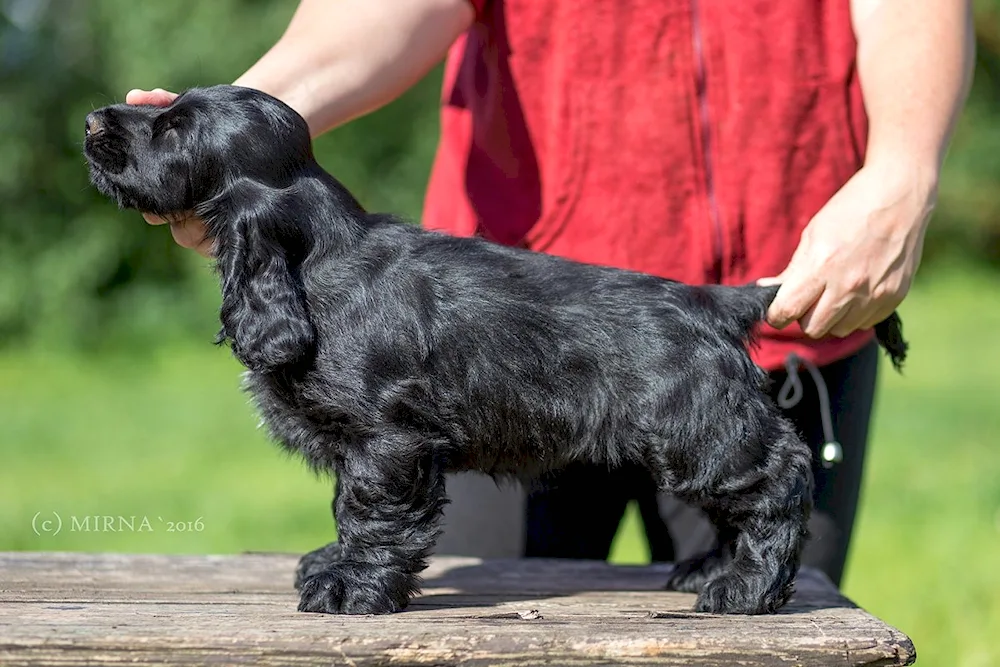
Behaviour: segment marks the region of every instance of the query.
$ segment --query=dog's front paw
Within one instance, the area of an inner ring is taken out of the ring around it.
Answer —
[[[366,564],[341,562],[332,564],[326,569],[305,579],[301,586],[298,611],[337,614],[385,614],[403,610],[409,601],[410,589],[405,576],[385,568]]]
[[[325,546],[310,552],[301,557],[296,570],[294,588],[301,591],[302,586],[307,579],[329,568],[333,564],[341,560],[341,547],[339,542],[333,542]]]

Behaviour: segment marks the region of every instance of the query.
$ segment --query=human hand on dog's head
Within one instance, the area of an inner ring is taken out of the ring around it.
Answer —
[[[172,236],[177,244],[183,247],[194,250],[205,257],[212,257],[214,253],[214,245],[211,240],[207,238],[207,231],[204,222],[192,211],[183,211],[172,214],[169,218],[146,212],[141,213],[148,224],[153,225],[169,224]],[[128,92],[126,96],[126,103],[134,105],[150,105],[160,107],[167,107],[179,96],[174,93],[157,88],[150,91],[135,89]]]

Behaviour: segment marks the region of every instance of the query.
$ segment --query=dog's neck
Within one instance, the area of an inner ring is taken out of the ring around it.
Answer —
[[[341,183],[317,164],[297,178],[287,195],[292,201],[291,205],[306,225],[315,244],[328,252],[342,252],[347,250],[368,233],[368,215],[360,203]]]
[[[307,253],[315,249],[327,253],[340,253],[348,250],[367,234],[366,212],[349,191],[317,164],[313,163],[289,178],[287,184],[275,185],[248,178],[241,178],[230,184],[220,193],[197,207],[196,212],[206,221],[209,235],[217,239],[254,232],[265,235],[272,243],[290,250],[296,245]]]

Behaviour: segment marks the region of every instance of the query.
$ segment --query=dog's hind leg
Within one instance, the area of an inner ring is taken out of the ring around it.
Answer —
[[[714,613],[747,614],[773,613],[785,604],[793,592],[793,581],[799,567],[801,551],[807,536],[807,523],[812,504],[812,477],[809,452],[785,421],[780,420],[780,430],[784,431],[770,452],[768,469],[753,488],[715,498],[712,502],[714,509],[723,515],[727,524],[737,531],[731,561],[704,583],[695,606],[695,610]]]
[[[720,530],[719,546],[707,554],[678,564],[667,583],[668,589],[699,593],[695,610],[716,613],[743,614],[773,613],[788,601],[799,564],[812,502],[811,454],[773,404],[749,395],[726,404],[741,406],[739,415],[731,407],[713,416],[713,422],[700,422],[698,432],[708,437],[695,444],[677,445],[678,439],[662,439],[649,451],[650,470],[662,480],[662,489],[704,509]]]
[[[677,562],[665,586],[666,590],[694,593],[699,593],[707,582],[722,572],[732,560],[734,554],[738,532],[717,519],[713,518],[713,522],[716,526],[718,533],[716,545],[709,551],[684,560]]]
[[[434,456],[434,448],[420,436],[399,431],[384,433],[352,446],[336,468],[338,492],[334,503],[340,541],[337,553],[320,553],[306,565],[310,570],[301,582],[299,611],[357,614],[387,613],[402,610],[419,587],[419,573],[424,569],[439,532],[441,512],[445,503],[444,475]],[[325,561],[329,555],[339,556]]]

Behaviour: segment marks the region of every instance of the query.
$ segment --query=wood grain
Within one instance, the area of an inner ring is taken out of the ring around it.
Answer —
[[[618,567],[596,562],[439,558],[426,573],[424,593],[402,614],[374,617],[351,617],[296,613],[297,596],[291,584],[296,558],[288,555],[176,556],[33,553],[0,553],[0,665],[195,665],[199,664],[328,665],[840,665],[907,665],[916,660],[913,645],[906,636],[848,602],[819,572],[803,570],[795,598],[779,615],[731,618],[691,612],[694,596],[660,591],[670,566]]]

